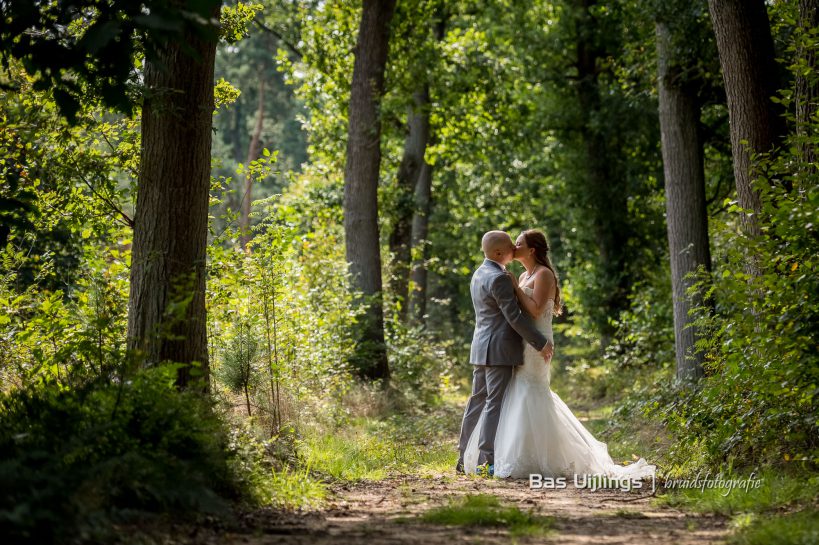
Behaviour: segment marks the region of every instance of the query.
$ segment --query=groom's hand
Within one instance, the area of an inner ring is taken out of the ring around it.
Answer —
[[[547,342],[547,343],[540,352],[541,356],[545,359],[543,360],[548,362],[548,361],[553,355],[554,351],[554,347],[551,342]]]

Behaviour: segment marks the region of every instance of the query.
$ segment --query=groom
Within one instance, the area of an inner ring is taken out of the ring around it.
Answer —
[[[505,268],[514,258],[515,245],[510,236],[502,231],[489,231],[482,237],[482,244],[485,260],[472,276],[470,290],[476,317],[476,322],[471,346],[470,363],[474,366],[472,392],[466,407],[462,423],[459,444],[459,458],[455,471],[464,473],[464,452],[482,411],[485,415],[478,442],[479,454],[478,463],[490,475],[494,475],[494,443],[503,397],[515,367],[523,363],[523,343],[521,337],[538,350],[546,361],[553,354],[553,347],[545,336],[538,331],[532,319],[522,311],[516,298],[512,281]]]

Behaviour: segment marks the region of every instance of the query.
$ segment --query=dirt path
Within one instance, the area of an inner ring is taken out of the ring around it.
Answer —
[[[660,545],[664,544],[685,545],[722,543],[729,532],[725,518],[684,513],[673,509],[653,507],[646,494],[628,494],[617,491],[593,491],[574,488],[571,484],[564,490],[530,490],[526,481],[493,480],[440,476],[436,478],[396,477],[382,481],[334,487],[328,507],[318,512],[299,514],[263,510],[247,514],[238,528],[219,531],[201,529],[187,535],[191,543],[248,544],[352,544],[383,545],[392,544],[519,543]],[[435,525],[422,522],[419,517],[426,510],[443,505],[460,496],[480,493],[496,495],[502,503],[555,518],[553,529],[546,536],[512,538],[506,529],[498,528]]]

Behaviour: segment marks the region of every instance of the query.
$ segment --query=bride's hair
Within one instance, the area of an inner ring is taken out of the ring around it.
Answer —
[[[536,262],[550,269],[554,275],[556,284],[555,287],[554,315],[557,316],[562,313],[562,304],[560,296],[559,279],[556,271],[551,262],[549,254],[550,249],[544,233],[535,229],[530,229],[523,232],[524,238],[528,247],[535,249],[534,255]]]

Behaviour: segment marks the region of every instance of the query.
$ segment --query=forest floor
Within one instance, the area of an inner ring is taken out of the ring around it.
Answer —
[[[393,476],[382,480],[338,484],[332,487],[323,510],[303,512],[287,512],[265,509],[244,513],[236,523],[223,527],[175,527],[164,543],[229,544],[356,544],[379,545],[394,544],[515,543],[675,545],[722,543],[730,532],[728,518],[680,511],[667,507],[658,507],[652,500],[650,491],[588,490],[575,488],[570,481],[565,489],[530,490],[528,481],[456,476],[452,475],[424,476]],[[514,517],[507,516],[513,523],[493,525],[476,524],[474,519],[462,518],[442,525],[428,521],[429,514],[481,494],[494,496],[504,508],[512,507],[539,521],[533,531],[515,532]]]

